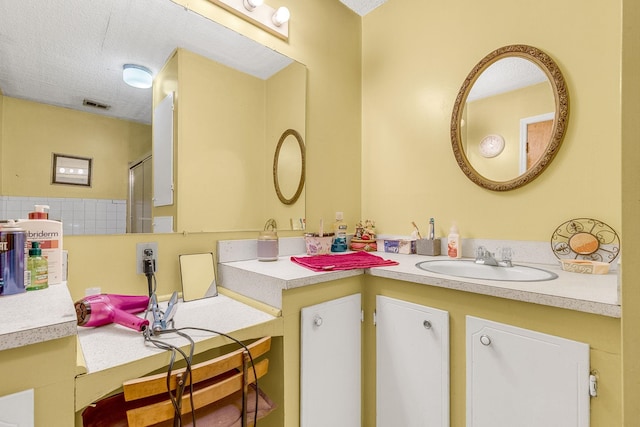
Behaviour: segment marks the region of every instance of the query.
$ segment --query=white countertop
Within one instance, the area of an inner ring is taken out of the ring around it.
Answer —
[[[280,309],[282,308],[282,291],[364,274],[364,269],[342,270],[323,272],[316,272],[292,262],[289,256],[280,256],[277,261],[263,262],[254,259],[223,263],[218,265],[218,277],[219,285],[240,294]]]
[[[159,354],[167,351],[146,342],[142,333],[133,330],[117,324],[111,324],[95,328],[78,327],[78,334],[87,374],[91,374]],[[274,320],[274,316],[223,295],[187,302],[179,302],[177,311],[174,317],[174,328],[196,327],[224,333],[228,333]],[[174,333],[170,333],[152,337],[178,347],[183,347],[189,344],[187,340]],[[216,333],[191,330],[182,331],[187,334],[197,343],[217,335]],[[153,319],[150,313],[147,318]]]
[[[514,264],[536,267],[556,273],[559,277],[555,280],[527,282],[498,281],[461,278],[428,272],[417,268],[416,264],[422,261],[448,258],[413,255],[404,255],[386,253],[378,255],[401,262],[396,266],[373,268],[366,272],[371,275],[464,291],[574,310],[614,317],[620,317],[621,313],[618,291],[617,272],[611,272],[605,275],[595,275],[566,272],[562,270],[559,264],[535,264],[518,262]]]
[[[77,319],[73,302],[65,282],[60,284],[52,285],[45,289],[17,294],[0,296],[0,350],[5,350],[65,337],[76,335],[77,325]]]
[[[282,290],[320,283],[357,275],[364,274],[428,285],[556,307],[613,317],[620,317],[621,313],[618,291],[618,280],[616,272],[611,272],[605,275],[591,275],[566,272],[562,271],[559,264],[535,264],[516,262],[516,264],[533,266],[557,273],[558,278],[550,281],[524,282],[513,282],[469,279],[432,273],[420,269],[415,265],[422,261],[447,258],[446,256],[436,257],[378,252],[373,253],[379,256],[397,261],[401,264],[396,266],[340,271],[314,272],[291,261],[289,256],[282,256],[275,262],[261,262],[254,259],[219,264],[219,281],[221,286],[278,308],[282,308]]]

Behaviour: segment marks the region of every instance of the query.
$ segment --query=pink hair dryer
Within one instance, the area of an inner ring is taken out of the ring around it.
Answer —
[[[99,294],[86,297],[75,303],[75,307],[78,325],[86,327],[100,326],[111,323],[116,323],[129,328],[139,331],[146,329],[149,324],[149,320],[139,317],[134,314],[144,311],[148,307],[149,301],[149,296],[105,294]]]

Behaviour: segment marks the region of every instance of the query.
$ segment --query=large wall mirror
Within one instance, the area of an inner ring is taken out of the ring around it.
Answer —
[[[504,191],[516,189],[530,182],[537,177],[548,167],[560,148],[567,126],[569,111],[569,98],[564,78],[556,63],[545,53],[537,48],[525,45],[509,45],[498,49],[485,56],[472,70],[463,83],[455,102],[451,120],[451,141],[454,154],[460,168],[470,180],[481,187],[496,191]]]
[[[189,220],[179,232],[261,230],[267,218],[281,216],[280,224],[289,224],[289,217],[305,217],[304,193],[295,204],[296,213],[278,211],[280,203],[272,188],[270,176],[275,146],[284,129],[295,128],[305,137],[306,69],[304,65],[200,15],[171,0],[140,2],[121,0],[98,3],[81,0],[26,1],[0,5],[0,40],[12,40],[0,45],[0,106],[0,171],[0,217],[23,217],[37,204],[51,205],[50,218],[63,220],[66,235],[128,233],[134,228],[127,223],[133,211],[144,224],[135,230],[152,231],[152,205],[146,196],[130,202],[129,175],[150,181],[151,170],[130,174],[129,168],[144,164],[149,167],[148,157],[152,152],[152,90],[131,88],[122,83],[123,63],[140,63],[157,75],[177,49],[184,49],[245,77],[207,75],[190,78],[211,92],[215,83],[215,98],[225,102],[213,111],[196,111],[199,123],[212,123],[195,153],[182,153],[180,170],[201,174],[223,166],[235,175],[226,174],[226,179],[201,179],[192,191],[185,191],[175,203],[179,211],[181,201],[189,203],[183,211],[198,213],[207,226]],[[93,159],[92,187],[51,186],[51,157],[54,152]],[[254,92],[275,92],[289,96],[287,105],[273,97],[251,100],[247,92],[250,86]],[[241,99],[246,103],[242,113],[230,118],[229,99]],[[209,213],[214,209],[234,221],[216,222]],[[200,169],[193,168],[193,159],[207,160]],[[252,134],[246,128],[262,128],[262,135]],[[151,194],[146,190],[134,190],[135,195]],[[242,144],[237,143],[239,134],[247,134]],[[293,110],[296,115],[294,120],[284,115]],[[251,137],[255,145],[249,148],[246,143]],[[207,203],[198,209],[199,199]],[[246,212],[260,212],[250,218]],[[95,226],[100,221],[106,222],[104,227]]]

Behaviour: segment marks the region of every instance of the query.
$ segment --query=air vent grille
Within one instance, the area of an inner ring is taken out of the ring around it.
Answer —
[[[86,106],[99,109],[106,110],[110,109],[112,107],[109,105],[105,104],[95,101],[87,99],[83,99],[83,105]]]

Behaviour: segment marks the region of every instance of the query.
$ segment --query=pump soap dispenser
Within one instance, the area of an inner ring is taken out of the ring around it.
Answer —
[[[30,278],[29,282],[26,288],[27,291],[43,289],[48,288],[48,263],[46,258],[42,257],[42,253],[39,241],[32,241],[29,251],[29,256],[27,260],[27,266],[28,272],[26,276]]]
[[[257,257],[258,261],[277,261],[279,253],[279,243],[277,233],[277,227],[275,219],[269,219],[266,223],[263,231],[259,233],[257,244]]]

